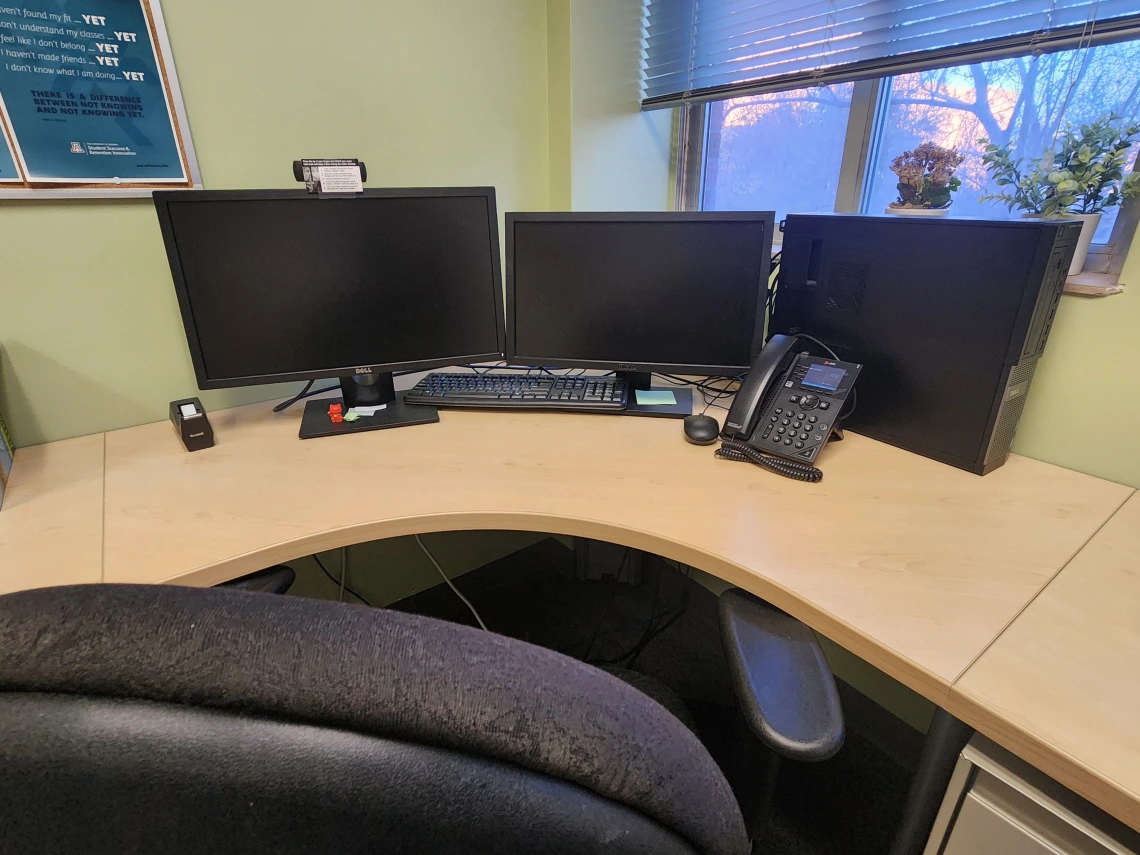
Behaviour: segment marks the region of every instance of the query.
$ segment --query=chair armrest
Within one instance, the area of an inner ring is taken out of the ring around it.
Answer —
[[[285,594],[295,581],[295,572],[289,567],[282,565],[278,565],[221,584],[215,587],[222,587],[253,592],[277,594]]]
[[[719,602],[722,637],[734,685],[744,718],[755,735],[780,756],[801,761],[820,761],[832,757],[843,744],[845,731],[842,709],[833,675],[813,632],[803,623],[739,589],[732,589],[721,595]]]

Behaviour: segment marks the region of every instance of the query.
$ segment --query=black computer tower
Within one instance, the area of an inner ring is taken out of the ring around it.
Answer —
[[[865,366],[856,386],[858,404],[845,425],[854,431],[981,475],[999,467],[1008,456],[1038,360],[1042,355],[1081,226],[1074,221],[937,219],[823,214],[787,217],[778,283],[768,334],[811,334],[833,349],[840,359]]]

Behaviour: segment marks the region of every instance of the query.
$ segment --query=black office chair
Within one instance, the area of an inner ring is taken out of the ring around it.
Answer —
[[[24,853],[241,853],[245,855],[307,853],[623,853],[741,855],[750,849],[745,824],[725,777],[693,733],[663,707],[618,679],[563,655],[491,633],[394,611],[228,590],[155,586],[95,585],[33,590],[0,598],[0,851]],[[788,757],[819,760],[837,750],[844,734],[835,686],[812,636],[800,623],[738,592],[724,598],[725,634],[750,723],[771,744]]]

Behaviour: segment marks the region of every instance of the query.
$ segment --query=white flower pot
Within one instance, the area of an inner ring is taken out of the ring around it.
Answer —
[[[1083,269],[1091,243],[1102,217],[1102,213],[1086,214],[1067,214],[1064,218],[1082,221],[1082,229],[1070,267],[1068,272],[1070,276],[1080,273]]]
[[[1082,229],[1068,273],[1069,276],[1079,274],[1083,269],[1092,240],[1101,220],[1102,214],[1077,214],[1067,213],[1047,219],[1066,220],[1076,220],[1082,222]],[[1021,217],[1027,219],[1043,219],[1043,214],[1024,212]]]
[[[898,216],[925,217],[944,217],[948,215],[949,211],[949,207],[936,209],[922,208],[911,208],[893,207],[887,206],[886,213]]]

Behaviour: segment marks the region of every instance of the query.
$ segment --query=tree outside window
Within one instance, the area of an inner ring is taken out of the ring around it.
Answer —
[[[711,104],[702,207],[706,210],[775,210],[779,219],[791,212],[810,213],[834,211],[845,137],[851,108],[853,84],[844,84],[732,99]]]
[[[907,74],[884,80],[879,90],[879,109],[865,160],[852,164],[843,158],[852,151],[851,140],[852,83],[730,99],[708,105],[700,207],[709,210],[775,209],[781,218],[788,213],[834,211],[843,169],[866,169],[861,208],[866,212],[882,212],[896,196],[896,178],[888,167],[895,156],[928,140],[957,150],[966,157],[957,174],[964,184],[955,195],[950,216],[1005,217],[1005,209],[978,199],[994,189],[982,164],[979,138],[986,137],[998,145],[1013,139],[1017,156],[1036,157],[1049,147],[1063,122],[1082,124],[1111,111],[1127,119],[1140,119],[1140,41],[1135,41]],[[1109,240],[1119,208],[1105,214],[1095,239],[1099,244]]]
[[[1035,157],[1052,147],[1056,131],[1067,122],[1077,125],[1093,121],[1109,110],[1129,119],[1140,114],[1140,41],[1051,54],[1035,58],[1018,58],[905,75],[891,79],[887,112],[877,156],[871,166],[872,184],[865,209],[880,212],[895,198],[895,179],[889,168],[892,157],[927,140],[956,149],[966,157],[956,174],[964,183],[955,195],[951,213],[957,216],[991,217],[1005,214],[1004,210],[978,198],[992,190],[977,141],[982,136],[1001,146],[1012,140],[1018,157]],[[1119,208],[1106,212],[1094,240],[1100,243],[1108,241]]]

